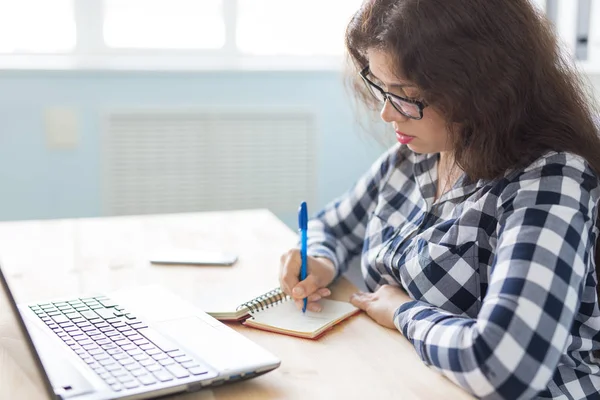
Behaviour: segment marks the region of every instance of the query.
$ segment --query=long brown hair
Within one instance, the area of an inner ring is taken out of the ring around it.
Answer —
[[[582,82],[572,67],[572,63],[559,48],[551,23],[526,0],[367,0],[349,23],[346,33],[346,45],[351,64],[358,70],[368,65],[367,49],[383,50],[394,59],[396,69],[402,76],[418,86],[423,100],[446,116],[456,164],[473,180],[499,178],[508,171],[525,167],[549,151],[563,151],[576,154],[584,158],[596,174],[600,177],[600,140],[592,115],[595,108],[587,96]],[[369,105],[372,98],[359,77],[354,82],[357,96]],[[599,250],[596,245],[596,268],[600,267]]]

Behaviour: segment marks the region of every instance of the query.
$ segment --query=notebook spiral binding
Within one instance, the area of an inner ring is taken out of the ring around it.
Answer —
[[[280,303],[285,301],[289,299],[289,296],[284,293],[280,288],[276,288],[253,299],[238,306],[238,310],[246,308],[252,313],[263,310]]]

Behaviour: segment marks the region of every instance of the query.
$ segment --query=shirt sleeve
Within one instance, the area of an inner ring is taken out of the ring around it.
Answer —
[[[594,250],[596,205],[591,193],[596,191],[597,179],[581,163],[575,166],[548,164],[523,173],[515,182],[508,183],[498,202],[498,240],[487,294],[476,319],[459,317],[423,302],[415,301],[404,304],[395,313],[395,325],[410,340],[425,363],[436,369],[453,381],[478,397],[489,399],[529,399],[545,389],[552,378],[569,339],[569,332],[578,310],[588,268]]]
[[[321,256],[332,260],[336,269],[336,278],[345,271],[353,258],[361,252],[365,235],[366,227],[371,212],[375,207],[380,189],[380,187],[399,158],[399,146],[393,146],[375,161],[367,172],[354,184],[352,188],[343,195],[330,203],[313,218],[308,221],[308,247],[307,254],[311,256]]]

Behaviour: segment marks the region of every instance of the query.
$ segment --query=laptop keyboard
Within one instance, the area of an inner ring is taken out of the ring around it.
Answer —
[[[127,312],[105,296],[82,298],[69,301],[39,304],[30,307],[46,324],[57,335],[115,391],[145,387],[192,376],[200,376],[208,373],[208,369],[181,350],[173,343],[157,331],[149,327],[133,315]]]

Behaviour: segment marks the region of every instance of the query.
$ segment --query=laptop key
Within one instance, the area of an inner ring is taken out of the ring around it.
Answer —
[[[189,361],[187,362],[182,362],[181,365],[185,368],[189,370],[191,368],[199,366],[197,362],[193,361]]]
[[[104,308],[99,308],[101,309],[96,309],[95,312],[101,317],[106,320],[116,318],[116,317],[113,310]]]
[[[137,362],[132,358],[126,358],[124,359],[120,359],[119,362],[121,365],[126,366]]]
[[[200,375],[208,373],[208,370],[204,369],[206,368],[198,367],[193,367],[188,369],[189,372],[194,375]]]
[[[128,374],[127,375],[123,375],[116,378],[122,383],[130,382],[135,381],[135,378]]]
[[[143,354],[139,354],[135,355],[132,355],[135,360],[137,361],[141,361],[149,359],[147,355]]]
[[[174,360],[170,358],[166,358],[159,361],[159,364],[163,366],[167,366],[175,364],[175,362]]]
[[[93,326],[91,324],[87,326],[83,325],[79,325],[80,329],[86,333],[92,331],[97,331],[97,329]]]
[[[122,390],[122,386],[120,384],[116,383],[117,384],[110,385],[110,386],[113,391],[117,391],[117,392]]]
[[[168,358],[168,356],[166,354],[162,353],[157,353],[159,354],[152,355],[152,358],[157,361],[163,360]]]
[[[118,363],[114,362],[115,363],[104,365],[104,368],[112,373],[113,375],[114,376],[116,372],[117,373],[122,370],[122,368]]]
[[[137,369],[129,370],[131,374],[135,377],[139,378],[140,376],[147,375],[146,369],[140,368],[139,365]]]
[[[135,363],[128,364],[123,367],[129,371],[140,370],[141,368],[140,364],[133,362]]]
[[[115,307],[118,305],[115,303],[107,298],[103,299],[100,299],[97,301],[105,307],[106,308],[110,308]]]
[[[154,376],[159,380],[162,382],[164,382],[169,381],[173,379],[172,375],[167,372],[166,370],[162,369],[159,370],[154,372],[153,371]]]
[[[175,361],[176,361],[180,363],[188,362],[193,360],[189,357],[184,355],[185,356],[180,356],[174,357]],[[173,357],[172,354],[171,356]]]
[[[185,369],[177,364],[172,364],[174,365],[169,365],[165,367],[171,374],[178,378],[182,378],[187,377],[189,376],[189,372]]]
[[[94,355],[93,357],[96,361],[100,361],[110,359],[110,355],[104,353],[102,354]]]
[[[82,311],[81,314],[86,319],[91,321],[92,320],[101,318],[99,316],[99,315],[92,311]]]
[[[74,332],[79,331],[81,330],[77,327],[73,325],[71,326],[63,327],[63,330],[67,332]]]
[[[63,315],[56,315],[52,316],[52,318],[56,323],[66,322],[70,321],[68,320],[70,319]]]
[[[150,385],[156,383],[156,379],[151,376],[147,374],[145,374],[137,377],[140,382],[144,385]]]
[[[138,360],[140,364],[147,368],[153,365],[157,365],[156,364],[152,359],[147,359],[143,360]]]
[[[138,383],[135,381],[129,381],[131,382],[127,382],[123,383],[123,386],[127,389],[131,389],[139,387],[139,383]]]
[[[103,366],[107,368],[110,366],[114,366],[117,365],[115,361],[111,358],[108,358],[104,360],[99,360],[98,363]]]

